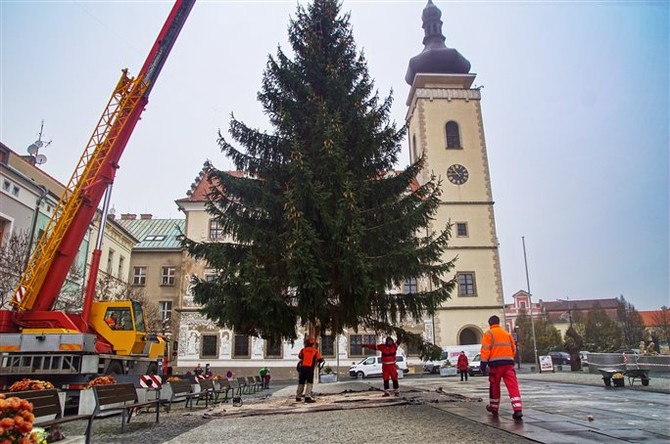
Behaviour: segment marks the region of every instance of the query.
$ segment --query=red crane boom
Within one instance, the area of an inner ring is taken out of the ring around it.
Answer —
[[[149,95],[196,0],[177,0],[157,38],[137,78],[131,78],[124,70],[62,197],[57,206],[44,234],[40,239],[24,272],[13,300],[15,312],[0,312],[0,332],[16,331],[18,327],[62,328],[84,332],[88,329],[88,316],[93,297],[93,287],[98,270],[100,251],[95,252],[90,271],[89,288],[86,295],[82,315],[75,315],[52,311],[69,270],[106,190],[111,186],[123,151],[148,101]],[[100,230],[104,229],[102,220]]]

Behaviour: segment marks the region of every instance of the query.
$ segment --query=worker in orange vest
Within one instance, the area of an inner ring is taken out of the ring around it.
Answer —
[[[521,396],[514,367],[514,359],[516,351],[516,346],[512,335],[499,326],[500,321],[499,317],[495,315],[490,317],[488,321],[490,328],[483,335],[480,353],[482,373],[486,374],[487,366],[489,370],[489,386],[490,402],[486,408],[494,417],[498,416],[501,394],[499,381],[503,380],[507,388],[513,409],[513,419],[519,420],[523,417]]]
[[[383,396],[390,396],[389,378],[393,383],[394,395],[399,396],[399,388],[397,368],[396,357],[398,346],[402,340],[399,337],[396,343],[392,337],[388,336],[383,344],[362,344],[363,347],[381,351],[382,370],[382,374],[384,385],[384,392]]]
[[[314,371],[317,364],[324,361],[315,345],[313,338],[306,338],[304,342],[305,347],[301,349],[298,355],[300,360],[297,367],[299,375],[299,382],[296,394],[296,401],[301,401],[304,392],[304,403],[314,403],[315,401],[311,395],[312,391],[314,375]]]

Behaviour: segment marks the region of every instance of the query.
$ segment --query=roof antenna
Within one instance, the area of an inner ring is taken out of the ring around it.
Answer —
[[[44,120],[42,120],[40,130],[38,134],[38,140],[32,144],[28,146],[27,151],[30,155],[30,162],[34,165],[41,165],[47,162],[47,158],[44,154],[40,154],[39,151],[41,148],[45,148],[51,144],[51,140],[44,142],[42,139],[44,123]]]

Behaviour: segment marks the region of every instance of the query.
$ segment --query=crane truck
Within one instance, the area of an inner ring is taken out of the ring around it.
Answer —
[[[130,77],[124,69],[60,200],[44,233],[40,238],[21,277],[9,310],[0,310],[0,386],[6,386],[23,377],[41,377],[66,390],[80,388],[92,378],[100,374],[135,375],[155,373],[164,354],[166,343],[161,337],[147,332],[143,308],[139,302],[127,300],[95,301],[94,295],[100,261],[102,241],[114,178],[120,159],[135,126],[148,102],[149,95],[196,0],[176,0],[137,77]],[[102,200],[103,206],[97,240],[92,256],[81,312],[73,313],[54,310],[59,293],[86,233]]]

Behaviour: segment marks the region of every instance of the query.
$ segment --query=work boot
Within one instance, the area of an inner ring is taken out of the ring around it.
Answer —
[[[497,410],[493,410],[491,406],[490,405],[486,405],[486,410],[491,413],[493,417],[497,417],[498,416],[498,412]]]
[[[305,397],[305,398],[304,402],[307,403],[313,403],[317,402],[311,397]]]
[[[298,402],[302,401],[302,397],[300,396],[296,396],[295,400]]]
[[[384,391],[383,395],[381,396],[384,397],[389,397],[390,395],[390,394],[388,391]]]
[[[514,420],[520,420],[522,419],[523,415],[522,411],[514,411],[514,412],[512,416]]]
[[[394,390],[394,396],[399,397],[400,393],[399,390]]]

